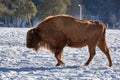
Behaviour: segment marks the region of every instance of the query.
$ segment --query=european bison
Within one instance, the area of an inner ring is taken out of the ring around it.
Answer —
[[[37,51],[40,47],[44,47],[48,49],[53,53],[54,53],[56,60],[57,58],[58,64],[57,62],[56,66],[59,66],[64,64],[61,60],[63,48],[66,46],[80,48],[85,46],[88,45],[90,55],[88,60],[85,64],[85,65],[89,65],[89,64],[95,55],[96,54],[95,49],[97,45],[104,53],[107,56],[109,63],[110,68],[112,65],[111,57],[110,56],[108,47],[106,43],[105,35],[106,31],[106,27],[103,23],[98,21],[80,20],[75,18],[71,16],[65,15],[55,15],[57,16],[52,16],[47,18],[40,23],[37,27],[32,29],[27,32],[27,46],[28,48],[32,48]]]

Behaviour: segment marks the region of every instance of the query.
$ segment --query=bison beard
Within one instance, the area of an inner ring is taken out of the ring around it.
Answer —
[[[95,49],[97,45],[106,56],[108,59],[110,68],[112,66],[112,62],[108,47],[106,43],[105,35],[106,31],[106,25],[101,22],[96,21],[80,20],[75,18],[71,16],[65,15],[58,15],[56,16],[49,17],[42,21],[37,27],[32,29],[27,32],[27,41],[26,39],[27,46],[28,48],[32,48],[36,51],[40,50],[39,49],[39,48],[44,47],[48,49],[54,54],[56,59],[57,59],[58,63],[55,65],[58,66],[65,64],[61,61],[63,49],[66,46],[79,48],[83,47],[87,45],[89,50],[90,55],[88,60],[85,64],[85,65],[89,65],[89,64],[95,55],[96,54]]]
[[[37,53],[40,48],[40,45],[38,45],[34,47],[33,50],[35,50]]]

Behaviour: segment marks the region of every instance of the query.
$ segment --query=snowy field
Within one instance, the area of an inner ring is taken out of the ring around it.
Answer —
[[[97,48],[96,47],[97,53],[96,55],[88,67],[82,65],[88,60],[89,55],[87,47],[82,48],[80,49],[74,48],[70,48],[68,47],[64,48],[64,54],[62,58],[62,59],[65,64],[65,66],[55,67],[55,65],[57,62],[53,55],[48,51],[44,49],[43,49],[38,53],[30,49],[26,48],[26,32],[30,29],[26,28],[0,28],[0,80],[120,80],[120,30],[107,30],[107,41],[110,51],[111,56],[112,58],[113,64],[112,68],[109,68],[108,66],[108,62],[106,56]]]

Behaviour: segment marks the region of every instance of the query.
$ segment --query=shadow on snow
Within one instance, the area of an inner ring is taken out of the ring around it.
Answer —
[[[13,71],[19,72],[24,71],[34,71],[41,70],[42,71],[49,70],[47,71],[52,70],[56,70],[69,69],[76,69],[81,67],[79,66],[65,66],[61,67],[40,67],[38,68],[30,67],[16,68],[0,68],[0,71],[4,72]]]

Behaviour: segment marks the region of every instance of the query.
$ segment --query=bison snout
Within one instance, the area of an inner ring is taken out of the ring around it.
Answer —
[[[33,45],[32,45],[28,43],[27,42],[27,46],[26,44],[27,48],[33,48]]]

